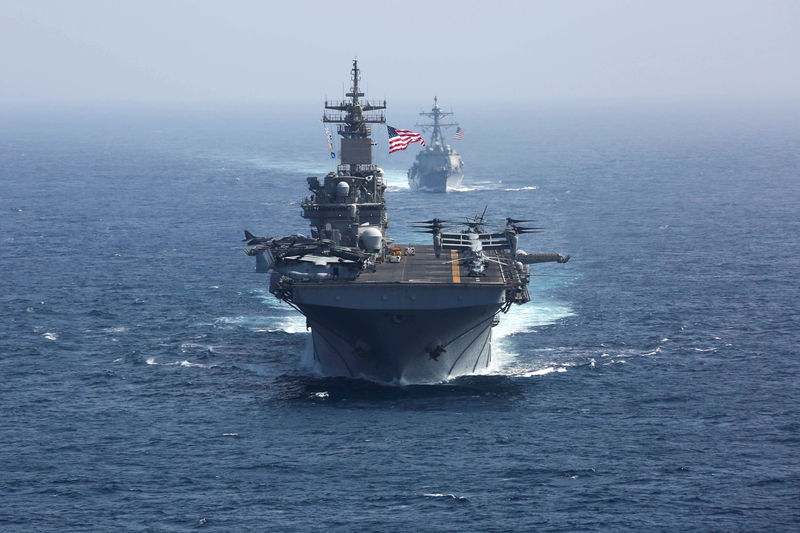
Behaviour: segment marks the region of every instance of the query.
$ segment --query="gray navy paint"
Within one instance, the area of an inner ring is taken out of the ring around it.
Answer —
[[[452,222],[433,219],[416,223],[418,229],[433,236],[433,245],[421,246],[396,245],[386,234],[388,223],[384,193],[383,172],[372,163],[371,123],[385,124],[386,103],[361,101],[359,63],[353,61],[351,90],[341,102],[325,102],[324,122],[336,124],[341,139],[340,164],[320,182],[315,176],[307,179],[311,195],[302,200],[302,216],[310,221],[312,236],[294,235],[272,238],[257,237],[245,230],[246,253],[256,258],[256,271],[269,275],[270,292],[305,315],[312,333],[314,357],[325,375],[363,378],[390,383],[423,383],[436,382],[485,369],[492,361],[492,328],[499,323],[499,312],[507,312],[511,305],[528,303],[529,263],[565,262],[570,258],[555,254],[526,254],[517,249],[518,236],[540,230],[518,226],[522,221],[507,218],[505,228],[497,234],[486,231],[483,215],[466,220],[463,231],[447,231]]]
[[[443,112],[438,104],[438,98],[434,96],[434,104],[430,113],[420,113],[421,116],[429,117],[433,122],[416,125],[432,130],[428,145],[418,153],[414,163],[408,172],[408,181],[411,189],[426,192],[445,192],[460,185],[463,178],[463,161],[457,151],[444,141],[441,128],[445,127],[458,126],[454,123],[443,123],[440,119],[453,114],[449,112]]]

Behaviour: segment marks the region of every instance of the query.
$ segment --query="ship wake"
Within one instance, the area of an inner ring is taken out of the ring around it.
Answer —
[[[494,328],[492,343],[492,363],[480,374],[487,375],[499,375],[511,377],[532,377],[567,371],[569,367],[577,365],[573,362],[561,360],[558,349],[545,347],[532,350],[522,346],[522,342],[529,338],[526,333],[536,333],[537,328],[548,326],[575,315],[570,306],[562,302],[541,300],[510,309],[508,314],[500,316],[500,324]]]

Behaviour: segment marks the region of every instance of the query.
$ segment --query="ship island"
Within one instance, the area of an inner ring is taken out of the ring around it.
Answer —
[[[324,122],[335,124],[340,143],[338,167],[323,178],[307,177],[308,195],[301,202],[302,216],[310,222],[310,235],[258,237],[245,230],[246,254],[255,258],[255,272],[267,275],[270,293],[304,315],[312,337],[314,360],[323,376],[342,376],[392,384],[434,383],[487,370],[492,362],[492,330],[511,307],[529,302],[530,264],[549,262],[566,263],[570,257],[555,253],[526,254],[518,247],[521,234],[541,232],[541,228],[522,226],[527,221],[507,217],[499,230],[491,230],[484,213],[447,220],[434,217],[412,223],[412,227],[431,236],[431,245],[397,243],[387,234],[389,224],[383,172],[373,161],[372,124],[386,124],[386,102],[367,101],[361,91],[358,60],[352,61],[351,87],[342,101],[325,102]]]
[[[443,112],[438,103],[438,97],[434,97],[434,104],[430,112],[419,113],[421,116],[430,118],[431,122],[418,124],[415,125],[430,130],[431,134],[428,145],[419,151],[412,166],[407,172],[409,187],[414,191],[446,193],[448,189],[458,188],[463,180],[463,161],[459,153],[443,140],[442,128],[459,126],[455,123],[444,123],[442,119],[453,114],[452,112]]]

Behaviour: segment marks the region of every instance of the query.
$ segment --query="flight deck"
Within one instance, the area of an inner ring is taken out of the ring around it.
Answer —
[[[484,276],[469,276],[469,269],[462,255],[460,262],[459,257],[455,250],[443,250],[439,258],[435,256],[433,245],[414,245],[415,255],[406,254],[405,250],[413,246],[407,245],[394,245],[400,247],[404,252],[397,264],[388,261],[378,264],[375,272],[364,270],[354,282],[359,283],[425,283],[446,284],[450,283],[471,284],[505,284],[508,280],[509,273],[514,269],[491,261],[487,267]],[[508,261],[511,257],[506,254],[493,251],[487,255],[492,259]]]

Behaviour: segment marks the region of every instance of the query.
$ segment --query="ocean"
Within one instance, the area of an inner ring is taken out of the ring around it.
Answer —
[[[466,136],[455,144],[465,160],[463,187],[444,196],[410,192],[404,176],[417,148],[387,156],[385,132],[375,130],[377,162],[386,171],[390,234],[399,241],[428,242],[406,225],[410,220],[472,216],[532,218],[547,231],[522,238],[527,252],[559,252],[573,256],[567,265],[535,265],[529,305],[513,307],[495,330],[495,362],[488,372],[435,385],[389,386],[316,374],[303,317],[274,299],[242,250],[243,229],[266,236],[308,232],[298,204],[307,193],[305,178],[332,170],[318,106],[247,109],[183,108],[3,109],[0,117],[0,531],[681,531],[797,531],[800,527],[800,206],[800,114],[790,110],[716,106],[464,106],[455,109]],[[389,124],[411,127],[416,105],[393,112],[390,101]]]

